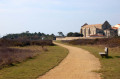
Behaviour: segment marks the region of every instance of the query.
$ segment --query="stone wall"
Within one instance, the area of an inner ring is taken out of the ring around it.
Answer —
[[[106,38],[104,37],[65,37],[61,38],[59,37],[55,39],[58,40],[70,40],[83,39],[96,39],[99,38],[97,39],[102,38]]]

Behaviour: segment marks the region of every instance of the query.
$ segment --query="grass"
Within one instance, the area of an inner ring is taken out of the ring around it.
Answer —
[[[79,47],[88,51],[92,53],[91,54],[95,55],[98,59],[99,58],[101,65],[101,69],[99,71],[95,71],[102,74],[102,76],[101,74],[102,79],[120,79],[120,47],[109,48],[109,57],[107,58],[101,58],[101,56],[97,53],[102,52],[104,52],[104,46],[100,45],[102,46],[96,45],[80,45],[82,46],[78,45],[71,45],[74,46]],[[72,44],[65,43],[64,44],[70,45]],[[62,42],[58,41],[56,41],[60,43]]]
[[[97,72],[102,73],[101,77],[104,79],[120,79],[120,60],[119,62],[120,58],[120,48],[115,47],[117,48],[109,48],[109,57],[107,58],[101,58],[101,57],[98,53],[102,51],[103,53],[104,51],[104,47],[102,46],[94,46],[86,45],[88,46],[83,45],[85,46],[79,46],[79,47],[84,49],[87,50],[93,54],[97,57],[98,57],[101,63],[101,67],[102,66],[100,70]]]
[[[56,66],[67,56],[68,52],[68,50],[62,47],[56,46],[50,46],[49,45],[48,50],[47,52],[43,52],[38,56],[34,58],[28,60],[24,62],[18,64],[14,64],[16,65],[11,67],[5,68],[4,67],[1,71],[0,69],[0,79],[35,79],[40,76],[44,74],[48,71]],[[26,47],[26,48],[39,50],[39,46],[30,46]],[[24,47],[23,48],[24,50]]]

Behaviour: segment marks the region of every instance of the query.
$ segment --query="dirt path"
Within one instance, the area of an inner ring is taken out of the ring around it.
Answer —
[[[68,55],[59,65],[59,66],[56,67],[48,72],[44,75],[39,77],[38,79],[101,79],[99,74],[92,71],[99,70],[100,68],[100,63],[98,59],[99,58],[97,58],[88,52],[80,48],[70,46],[57,43],[54,44],[56,44],[63,47],[67,48],[69,50],[69,54]]]

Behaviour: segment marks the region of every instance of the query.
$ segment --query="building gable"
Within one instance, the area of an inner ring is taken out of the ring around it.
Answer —
[[[105,30],[107,29],[111,29],[111,26],[108,21],[105,21],[102,26],[102,29]]]

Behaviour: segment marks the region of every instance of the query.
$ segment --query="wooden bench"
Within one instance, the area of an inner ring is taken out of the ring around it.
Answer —
[[[105,57],[108,57],[108,49],[109,48],[105,47],[105,52],[99,52],[99,54],[103,57],[101,58]]]

